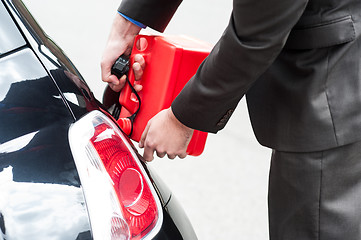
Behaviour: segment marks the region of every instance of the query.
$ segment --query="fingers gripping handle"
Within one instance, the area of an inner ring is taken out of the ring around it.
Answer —
[[[134,58],[136,54],[141,54],[147,63],[149,53],[150,43],[153,38],[150,36],[138,35],[135,39],[134,43],[130,57],[123,55],[119,57],[113,66],[112,70],[112,74],[113,74],[120,78],[124,75],[129,75],[127,80],[128,84],[125,85],[120,94],[119,102],[130,114],[134,114],[138,110],[139,106],[139,99],[135,96],[133,87],[135,79],[134,73],[131,66],[133,66],[134,62]],[[145,70],[144,74],[146,74],[146,68]]]

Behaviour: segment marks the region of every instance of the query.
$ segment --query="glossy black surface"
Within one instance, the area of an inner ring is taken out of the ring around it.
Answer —
[[[0,0],[0,40],[8,39],[0,42],[0,239],[92,239],[88,214],[77,170],[69,147],[68,132],[70,125],[89,112],[103,106],[94,97],[86,83],[71,62],[56,44],[48,38],[34,20],[21,1]],[[151,178],[164,208],[162,229],[154,239],[196,239],[194,232],[182,209],[172,198],[170,192],[157,176],[143,164]]]
[[[166,205],[163,210],[163,215],[164,219],[162,227],[158,235],[153,239],[158,240],[197,240],[194,230],[183,210],[180,206],[177,200],[173,197],[171,197]]]
[[[16,26],[11,17],[4,6],[0,4],[0,55],[6,54],[7,53],[15,49],[25,45],[26,43],[24,39],[18,30]]]
[[[7,37],[8,41],[0,42],[1,47],[0,66],[0,204],[0,239],[91,239],[90,226],[84,198],[79,179],[68,143],[68,128],[74,120],[74,113],[67,107],[71,105],[79,112],[87,106],[82,97],[77,96],[81,91],[73,83],[75,79],[73,74],[61,68],[54,67],[50,70],[46,69],[31,47],[23,38],[13,21],[1,2],[0,22],[1,40]],[[60,92],[55,80],[68,82],[64,92]]]
[[[18,20],[18,25],[23,34],[26,38],[29,46],[34,52],[41,62],[56,86],[60,91],[65,101],[65,103],[73,115],[74,119],[78,119],[88,112],[99,108],[99,102],[94,98],[93,94],[82,77],[68,57],[64,53],[61,48],[56,45],[54,41],[49,38],[29,12],[21,0],[7,1],[5,2],[8,3],[10,11],[13,13],[13,17]],[[62,69],[66,75],[58,74],[59,73],[58,69]]]
[[[88,235],[87,239],[91,239],[89,222],[86,207],[77,172],[71,154],[68,143],[68,127],[75,120],[66,106],[59,90],[32,50],[27,46],[22,46],[2,55],[0,59],[0,159],[0,218],[1,234],[3,239],[74,239]],[[60,76],[66,76],[64,70],[58,69],[53,73]],[[13,29],[2,29],[2,33]]]
[[[0,103],[0,144],[23,135],[37,131],[42,128],[53,124],[59,121],[64,121],[64,119],[73,120],[69,112],[65,106],[62,98],[59,92],[38,60],[30,49],[24,48],[10,55],[8,55],[0,59],[0,69],[3,69],[1,78]]]

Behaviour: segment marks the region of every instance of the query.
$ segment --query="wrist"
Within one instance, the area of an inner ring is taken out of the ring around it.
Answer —
[[[133,19],[124,14],[119,11],[118,12],[119,16],[120,15],[127,20],[141,28],[145,29],[146,28],[146,24],[145,26],[144,24]]]
[[[189,132],[193,132],[193,129],[188,127],[188,126],[185,125],[177,119],[177,118],[174,114],[172,109],[171,106],[168,110],[168,116],[172,121],[173,122],[180,128],[181,128]]]
[[[138,26],[125,18],[122,15],[118,14],[117,13],[114,19],[112,29],[116,31],[118,34],[119,35],[124,35],[122,36],[128,35],[132,35],[134,36],[140,33],[141,27]]]
[[[127,20],[117,13],[114,19],[108,40],[108,44],[112,50],[113,51],[117,53],[112,53],[118,55],[119,57],[122,53],[129,54],[130,54],[133,43],[135,38],[139,33],[141,29],[141,28]]]

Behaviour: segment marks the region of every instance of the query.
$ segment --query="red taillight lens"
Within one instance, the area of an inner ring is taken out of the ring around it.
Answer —
[[[87,202],[90,217],[93,230],[100,239],[144,239],[152,234],[149,233],[156,231],[160,224],[162,215],[159,201],[155,197],[155,192],[135,153],[124,136],[109,118],[99,112],[95,111],[80,120],[71,127],[69,135],[72,150],[79,173]],[[103,215],[104,220],[99,220],[99,215]],[[109,234],[110,238],[102,237]],[[102,206],[106,210],[99,210]],[[101,228],[93,225],[102,225]]]
[[[148,228],[152,228],[157,221],[153,221],[157,218],[157,206],[153,196],[136,161],[119,135],[116,135],[113,129],[106,124],[103,123],[95,127],[95,131],[94,135],[91,139],[92,144],[98,153],[107,171],[113,182],[115,190],[122,207],[125,219],[129,226],[133,238],[137,237],[141,237],[145,234],[141,234]]]

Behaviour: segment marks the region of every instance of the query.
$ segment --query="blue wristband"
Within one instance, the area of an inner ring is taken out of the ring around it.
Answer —
[[[123,17],[129,21],[142,28],[145,29],[147,26],[127,16],[118,11],[119,14]]]

